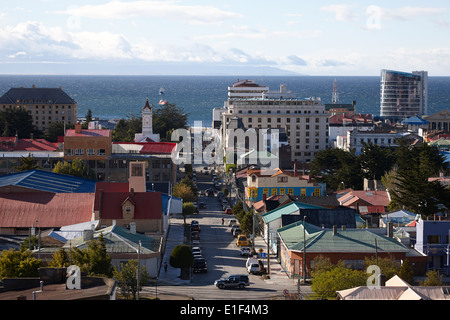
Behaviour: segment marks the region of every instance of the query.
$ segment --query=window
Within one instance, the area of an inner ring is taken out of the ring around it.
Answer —
[[[288,182],[288,177],[278,177],[278,180],[277,178],[278,183]]]
[[[95,155],[95,149],[87,149],[86,152],[87,155],[90,156]]]
[[[97,149],[97,155],[105,155],[106,153],[105,149]]]
[[[271,191],[271,196],[276,195],[277,195],[277,188],[272,188]]]
[[[65,154],[67,156],[72,156],[73,154],[73,149],[66,149]]]
[[[293,189],[294,188],[289,188],[288,190],[288,194],[291,195],[293,195],[294,194]]]
[[[314,196],[320,196],[320,188],[315,188],[314,191]]]
[[[280,195],[284,195],[285,193],[285,188],[280,188]]]
[[[269,188],[263,188],[263,194],[266,194],[264,195],[269,196]]]
[[[143,166],[140,164],[131,164],[131,174],[132,176],[136,176],[140,177],[143,176]]]
[[[75,149],[75,153],[76,157],[78,155],[84,155],[84,149]]]
[[[306,188],[301,188],[300,196],[301,195],[302,196],[306,196]]]

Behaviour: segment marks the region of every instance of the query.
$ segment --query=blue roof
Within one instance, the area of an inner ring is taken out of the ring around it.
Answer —
[[[428,124],[428,121],[421,118],[422,117],[415,116],[404,120],[403,122],[402,120],[402,124],[417,125],[423,125]]]
[[[35,169],[36,170],[31,170],[0,176],[0,187],[13,186],[17,186],[30,189],[56,193],[95,193],[96,180],[85,179],[64,174],[55,173],[43,170]]]

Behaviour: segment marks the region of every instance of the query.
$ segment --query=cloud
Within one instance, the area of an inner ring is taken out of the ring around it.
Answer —
[[[358,17],[356,13],[354,12],[353,7],[352,5],[342,4],[338,4],[334,5],[330,5],[321,7],[320,9],[324,11],[332,12],[335,14],[335,18],[337,21],[341,21],[348,22],[356,21]]]
[[[422,18],[425,16],[432,16],[439,15],[443,14],[446,10],[445,8],[437,8],[417,7],[407,6],[403,7],[391,9],[383,8],[379,8],[381,12],[382,18],[392,20],[403,21],[407,21],[412,20],[418,18]]]
[[[216,24],[226,20],[239,18],[243,15],[230,11],[225,11],[213,6],[205,5],[181,5],[177,2],[171,1],[133,1],[129,2],[119,1],[111,1],[106,3],[97,5],[71,6],[66,10],[52,12],[54,13],[93,19],[127,19],[135,17],[160,17],[180,21],[184,21],[191,24]]]
[[[288,61],[288,64],[291,64],[299,66],[306,66],[307,64],[307,62],[303,59],[295,55],[292,55],[287,57]]]

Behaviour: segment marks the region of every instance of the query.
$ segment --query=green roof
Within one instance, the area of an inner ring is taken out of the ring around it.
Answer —
[[[270,211],[262,215],[262,217],[265,223],[269,223],[277,219],[281,218],[282,215],[292,214],[300,209],[323,209],[323,207],[316,206],[304,203],[296,202],[292,202],[288,204]]]
[[[141,243],[141,254],[149,254],[158,252],[159,248],[159,240],[137,233],[132,233],[127,229],[114,225],[95,231],[94,234],[94,238],[98,238],[101,233],[106,241],[106,249],[108,253],[137,253],[140,241]],[[80,249],[87,249],[89,240],[83,240],[83,237],[80,237],[67,241],[64,247],[74,246]]]
[[[305,223],[306,247],[306,252],[375,252],[376,249],[379,252],[409,252],[408,248],[392,238],[375,234],[367,229],[348,229],[344,230],[338,229],[335,235],[332,229],[322,229]],[[278,229],[278,234],[289,250],[303,252],[304,243],[303,242],[303,220]],[[375,248],[375,238],[377,244]]]

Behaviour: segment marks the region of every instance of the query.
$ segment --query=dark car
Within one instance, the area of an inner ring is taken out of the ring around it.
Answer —
[[[195,260],[194,258],[193,268],[193,272],[196,273],[206,273],[207,271],[207,264],[205,259],[203,258],[196,258]]]
[[[226,288],[243,288],[250,285],[249,279],[248,275],[231,275],[226,278],[223,278],[216,280],[214,284],[219,288],[221,289]]]
[[[205,202],[199,202],[199,208],[201,209],[205,209],[206,207],[206,206]]]

